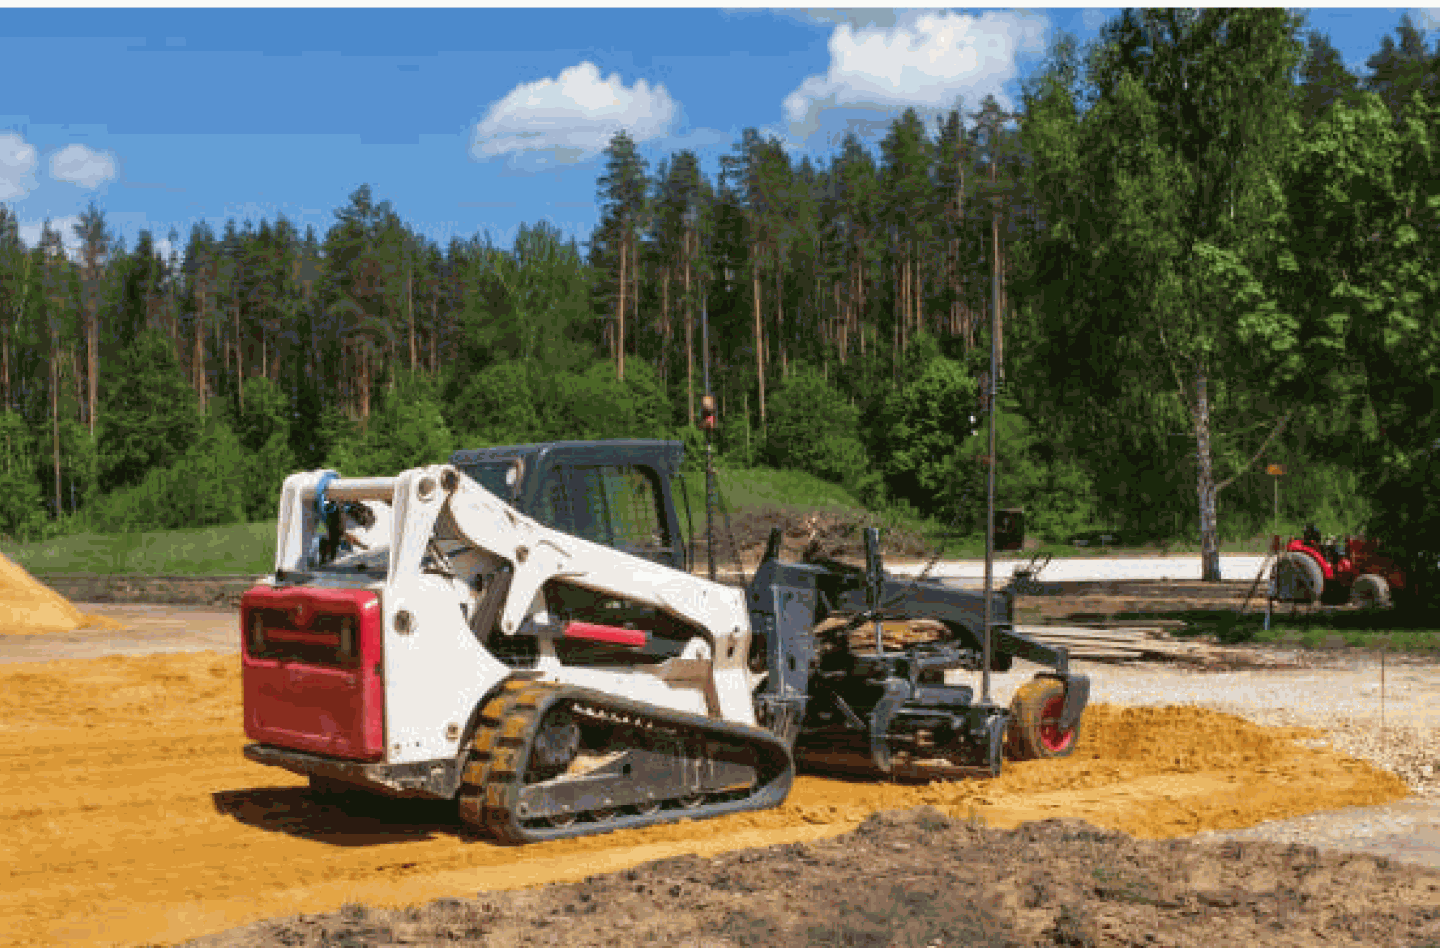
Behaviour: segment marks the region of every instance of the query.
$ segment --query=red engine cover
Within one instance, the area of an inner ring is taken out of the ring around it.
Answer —
[[[276,588],[258,585],[244,595],[241,602],[242,676],[245,733],[252,741],[348,759],[371,761],[382,759],[385,751],[381,611],[377,593],[360,589]]]

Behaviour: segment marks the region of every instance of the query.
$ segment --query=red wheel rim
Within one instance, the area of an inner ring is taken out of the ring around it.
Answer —
[[[1075,739],[1075,728],[1063,731],[1058,726],[1058,721],[1063,709],[1063,695],[1055,695],[1045,702],[1040,717],[1039,736],[1042,744],[1047,751],[1054,753],[1062,752],[1068,749]]]

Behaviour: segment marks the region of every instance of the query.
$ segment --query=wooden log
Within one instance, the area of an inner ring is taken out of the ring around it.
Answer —
[[[1149,640],[1148,630],[1139,629],[1119,630],[1098,629],[1080,626],[1048,625],[1050,626],[1030,626],[1018,627],[1017,631],[1030,636],[1064,636],[1084,638],[1096,641],[1108,641],[1128,643],[1137,643]]]
[[[1105,613],[1071,613],[1068,618],[1081,624],[1107,628],[1143,628],[1156,627],[1168,629],[1185,629],[1188,624],[1185,620],[1161,618],[1125,619],[1116,619]]]

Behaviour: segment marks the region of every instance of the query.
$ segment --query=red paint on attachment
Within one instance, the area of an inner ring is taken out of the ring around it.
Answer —
[[[572,621],[567,626],[564,633],[565,637],[618,645],[638,647],[644,646],[648,641],[647,633],[640,630],[576,621]]]

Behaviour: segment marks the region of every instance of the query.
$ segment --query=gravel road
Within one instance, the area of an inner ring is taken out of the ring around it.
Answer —
[[[1152,556],[1082,556],[1053,559],[1043,570],[1040,580],[1052,582],[1123,580],[1201,580],[1200,556],[1190,554],[1157,554]],[[939,564],[929,572],[931,576],[958,581],[958,585],[970,585],[984,580],[984,560],[951,560]],[[1263,564],[1264,556],[1248,554],[1224,554],[1220,556],[1222,576],[1228,580],[1252,580]],[[1007,583],[1012,573],[1030,562],[1026,559],[997,559],[993,565],[996,584]],[[924,567],[913,565],[887,565],[887,569],[897,574],[912,575]]]

